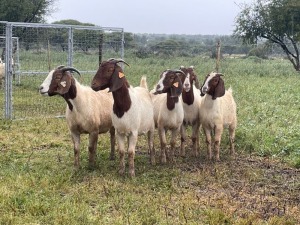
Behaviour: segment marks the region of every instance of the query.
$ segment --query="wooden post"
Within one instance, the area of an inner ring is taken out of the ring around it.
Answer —
[[[103,39],[104,35],[102,32],[99,36],[99,40],[98,53],[99,67],[102,61],[102,55],[103,43]]]
[[[50,49],[50,43],[48,38],[47,48],[47,52],[48,64],[48,70],[51,71],[52,67],[51,69],[51,64]]]
[[[219,68],[220,64],[219,66],[220,62],[220,46],[221,48],[220,39],[217,44],[216,51],[216,70],[217,74],[219,71]]]

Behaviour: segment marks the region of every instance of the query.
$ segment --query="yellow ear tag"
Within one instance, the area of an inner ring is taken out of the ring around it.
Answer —
[[[178,86],[178,82],[176,82],[172,85],[175,86],[177,89]]]
[[[119,73],[119,78],[121,78],[125,76],[124,73],[120,72]]]
[[[62,87],[66,87],[66,81],[62,81],[61,83],[60,81],[60,84]]]

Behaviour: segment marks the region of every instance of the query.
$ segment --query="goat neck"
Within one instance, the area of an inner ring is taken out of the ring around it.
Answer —
[[[179,97],[176,97],[172,96],[171,91],[168,91],[167,94],[167,103],[166,101],[167,107],[170,111],[174,109],[177,102],[178,104],[179,100]]]
[[[62,96],[65,100],[67,102],[68,106],[71,111],[73,110],[73,106],[71,102],[70,103],[70,99],[75,99],[77,95],[76,81],[75,80],[72,76],[71,79],[71,85],[67,93],[63,94]]]
[[[192,105],[194,102],[194,96],[193,87],[191,87],[191,89],[187,92],[183,90],[182,95],[182,99],[184,103],[188,105]]]
[[[121,118],[124,114],[126,112],[130,109],[131,105],[131,98],[129,92],[129,88],[130,86],[121,68],[115,64],[115,69],[111,77],[109,84],[110,91],[112,92],[114,100],[113,109],[114,114],[118,117]]]
[[[124,113],[128,111],[130,109],[131,105],[131,100],[128,87],[126,83],[124,83],[120,88],[112,92],[114,101],[113,107],[113,111],[116,116],[120,118],[124,115]]]

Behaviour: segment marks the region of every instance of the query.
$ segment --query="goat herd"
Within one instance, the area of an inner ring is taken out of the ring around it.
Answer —
[[[89,133],[89,166],[94,166],[95,162],[98,134],[110,132],[111,151],[110,158],[115,159],[115,139],[117,141],[120,160],[119,171],[120,175],[125,175],[125,153],[128,146],[128,161],[130,178],[135,176],[134,158],[138,135],[147,133],[148,139],[148,149],[151,164],[155,165],[154,130],[158,131],[160,143],[160,163],[173,162],[176,141],[179,133],[181,134],[181,143],[180,152],[181,156],[185,156],[186,129],[188,125],[192,125],[192,147],[194,156],[199,155],[199,132],[201,125],[206,137],[208,159],[220,160],[219,154],[221,137],[224,126],[229,127],[230,153],[234,155],[234,141],[237,122],[236,109],[236,104],[233,98],[231,88],[225,90],[222,74],[213,72],[206,76],[204,83],[201,88],[193,67],[186,68],[182,67],[178,70],[167,70],[163,71],[155,88],[149,92],[145,75],[141,79],[139,87],[131,87],[118,63],[128,64],[123,59],[110,59],[102,62],[96,74],[93,79],[90,87],[82,85],[72,76],[72,72],[80,73],[76,68],[60,66],[50,72],[40,87],[40,94],[47,96],[59,95],[63,97],[67,103],[66,118],[74,146],[74,164],[77,169],[80,165],[79,155],[80,151],[80,134]],[[171,130],[170,148],[167,152],[166,131]],[[211,136],[214,132],[214,139],[213,144]],[[212,152],[212,143],[214,147],[214,156]],[[128,138],[128,145],[124,143]]]

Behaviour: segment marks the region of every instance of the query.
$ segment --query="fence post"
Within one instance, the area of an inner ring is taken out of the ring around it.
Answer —
[[[124,46],[125,40],[124,35],[124,31],[122,28],[122,36],[121,40],[122,38],[121,43],[121,59],[124,59]],[[121,66],[124,71],[124,64],[121,65]]]
[[[12,110],[13,112],[12,103],[12,24],[10,23],[6,23],[6,36],[5,55],[5,102],[5,119],[12,119]]]
[[[218,74],[219,70],[220,56],[220,45],[221,47],[220,41],[218,41],[216,49],[216,71]]]
[[[102,61],[102,58],[103,44],[104,35],[103,32],[99,35],[99,39],[98,52],[98,57],[99,67]]]
[[[68,66],[71,66],[69,67],[73,66],[73,28],[71,27],[69,28],[68,37]]]

